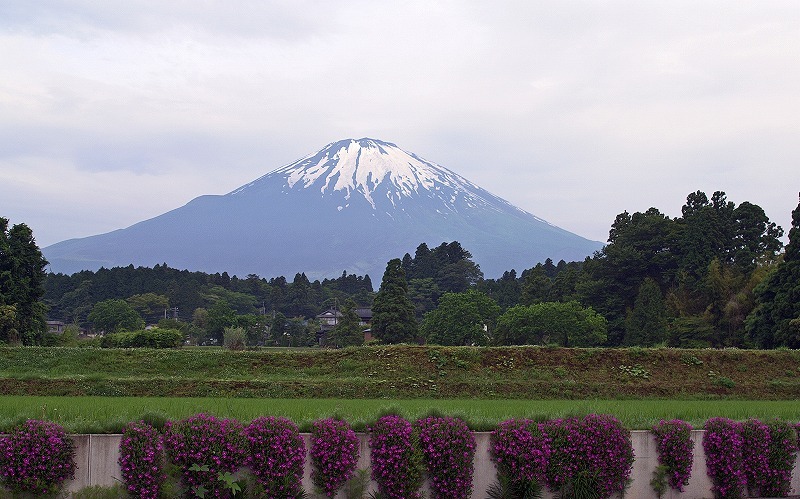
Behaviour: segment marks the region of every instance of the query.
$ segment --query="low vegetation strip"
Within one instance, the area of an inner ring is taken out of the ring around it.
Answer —
[[[292,420],[304,431],[310,431],[313,421],[334,416],[347,420],[358,431],[363,431],[383,414],[396,413],[410,419],[417,419],[430,415],[454,416],[463,419],[473,431],[492,431],[500,421],[515,418],[527,418],[539,421],[591,414],[612,414],[629,429],[648,429],[661,420],[682,419],[699,428],[711,417],[724,417],[739,421],[748,419],[800,421],[800,405],[795,401],[687,400],[660,399],[640,400],[491,400],[459,399],[295,399],[144,397],[80,397],[0,396],[0,432],[6,431],[28,419],[43,419],[59,423],[71,433],[120,433],[128,422],[143,420],[158,425],[168,420],[178,420],[199,413],[206,413],[225,418],[233,418],[246,423],[261,416],[281,416]]]
[[[296,398],[553,399],[617,399],[640,398],[782,400],[800,398],[800,351],[784,350],[769,351],[653,348],[607,349],[579,349],[536,347],[448,347],[399,345],[340,349],[267,349],[243,351],[204,348],[159,350],[23,347],[0,347],[0,395],[128,396]]]

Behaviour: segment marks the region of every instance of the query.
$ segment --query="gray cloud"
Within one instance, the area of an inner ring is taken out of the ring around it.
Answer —
[[[0,215],[31,224],[41,245],[117,228],[171,209],[199,195],[226,192],[337,139],[368,136],[384,139],[447,167],[542,218],[587,237],[604,241],[616,213],[657,207],[676,217],[688,192],[726,190],[731,200],[759,203],[773,220],[787,228],[800,189],[799,100],[795,94],[800,82],[800,10],[789,0],[728,2],[402,2],[106,2],[74,1],[4,2],[0,8],[0,176]]]

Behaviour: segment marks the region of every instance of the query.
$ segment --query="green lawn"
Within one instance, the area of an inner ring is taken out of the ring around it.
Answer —
[[[233,417],[245,423],[258,416],[272,415],[288,417],[306,431],[314,420],[335,415],[346,419],[359,431],[382,414],[391,410],[411,419],[434,413],[461,417],[475,430],[490,430],[500,421],[510,418],[546,419],[591,413],[601,413],[615,415],[629,429],[646,429],[661,419],[682,418],[698,428],[710,417],[727,417],[738,421],[753,417],[765,420],[776,418],[800,422],[800,404],[796,401],[686,400],[512,400],[417,399],[399,400],[363,399],[263,399],[143,397],[66,397],[0,396],[0,432],[28,418],[42,418],[58,422],[72,433],[118,433],[127,422],[144,418],[150,420],[180,419],[203,411],[222,417]]]

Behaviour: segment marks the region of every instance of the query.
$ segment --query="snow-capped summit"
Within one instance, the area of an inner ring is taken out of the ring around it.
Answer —
[[[252,182],[233,191],[230,195],[256,193],[267,184],[282,183],[281,191],[285,194],[293,190],[305,189],[322,197],[328,196],[341,198],[342,203],[336,207],[340,212],[362,198],[375,210],[390,214],[398,209],[404,210],[407,202],[418,202],[426,198],[432,203],[431,207],[442,213],[458,211],[460,206],[469,208],[482,207],[488,209],[509,209],[527,213],[504,200],[491,194],[450,170],[404,150],[392,143],[370,138],[340,140],[327,145],[319,151],[273,171]]]
[[[388,260],[412,253],[422,241],[437,247],[441,242],[459,241],[490,278],[513,268],[520,271],[548,258],[571,260],[582,259],[601,247],[600,243],[589,241],[552,225],[516,207],[444,167],[402,149],[392,143],[369,138],[335,141],[316,152],[275,170],[223,196],[201,196],[182,207],[125,229],[83,239],[64,241],[43,250],[54,272],[71,272],[103,266],[150,265],[165,262],[174,267],[241,275],[256,274],[266,277],[289,276],[301,271],[311,278],[341,275],[342,270],[379,279]]]
[[[355,196],[362,196],[375,210],[386,200],[395,208],[401,199],[419,196],[439,197],[446,209],[450,209],[454,200],[453,196],[461,193],[473,203],[489,204],[479,193],[481,189],[450,170],[405,151],[392,143],[369,138],[342,140],[329,144],[319,151],[265,175],[259,179],[232,192],[238,194],[257,187],[262,182],[271,182],[280,177],[284,182],[284,192],[293,189],[313,189],[322,195],[340,193],[348,200]]]

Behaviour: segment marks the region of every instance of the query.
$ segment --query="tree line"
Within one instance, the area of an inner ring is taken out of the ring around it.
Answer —
[[[671,218],[655,208],[631,214],[623,211],[613,222],[606,247],[581,262],[545,261],[519,273],[512,269],[495,279],[486,279],[468,251],[455,241],[431,248],[422,242],[413,253],[389,261],[376,294],[370,277],[344,273],[338,278],[311,281],[301,272],[292,279],[231,276],[174,269],[165,264],[149,268],[132,266],[64,275],[43,272],[46,264],[25,224],[8,228],[8,221],[0,217],[0,342],[43,343],[45,316],[81,327],[106,331],[131,330],[161,321],[163,327],[178,328],[197,339],[221,342],[226,329],[239,328],[251,344],[315,345],[319,328],[312,319],[326,309],[337,309],[341,318],[328,338],[331,345],[344,346],[363,342],[363,328],[355,312],[358,307],[373,307],[372,337],[387,343],[418,342],[459,345],[510,344],[553,344],[569,346],[785,347],[800,348],[800,206],[794,211],[788,246],[782,247],[783,230],[768,219],[760,207],[746,201],[736,205],[721,191],[710,196],[700,191],[689,194],[679,217]]]
[[[544,262],[522,272],[519,278],[513,268],[498,279],[475,278],[467,291],[441,294],[421,319],[409,312],[420,307],[419,293],[415,291],[415,260],[407,256],[400,261],[389,262],[374,308],[373,333],[379,338],[395,342],[398,331],[405,331],[404,342],[416,337],[443,344],[556,344],[564,346],[645,346],[770,348],[800,346],[800,205],[794,210],[788,245],[783,252],[782,229],[769,220],[761,207],[746,201],[738,205],[728,200],[724,192],[715,192],[710,198],[700,190],[688,195],[679,217],[671,218],[653,207],[642,213],[619,213],[611,227],[607,246],[582,262]],[[404,283],[404,269],[412,277]],[[405,329],[396,324],[405,320]]]

